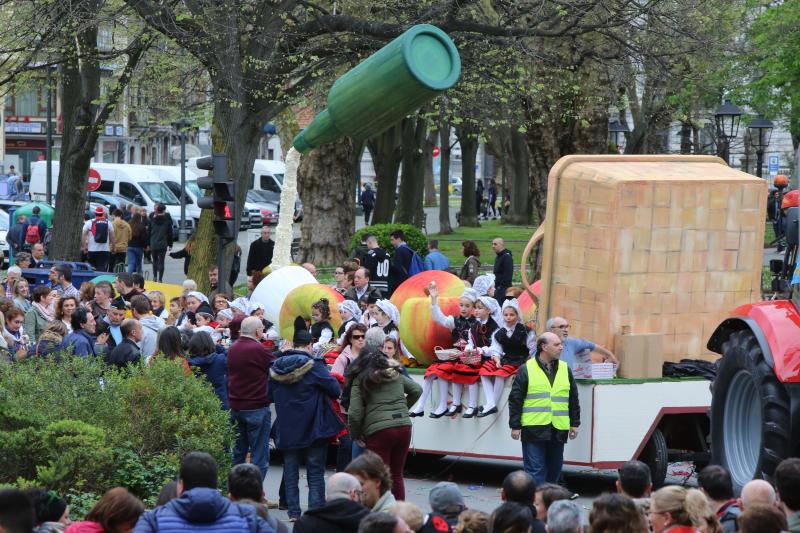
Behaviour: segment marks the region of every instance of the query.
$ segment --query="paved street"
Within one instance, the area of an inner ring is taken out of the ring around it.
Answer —
[[[508,461],[468,459],[448,456],[440,459],[425,455],[409,455],[406,468],[406,500],[420,506],[424,512],[429,512],[428,495],[433,486],[440,481],[451,481],[457,483],[469,508],[490,513],[501,504],[500,489],[503,479],[510,472],[522,467],[519,463]],[[588,525],[588,516],[593,500],[603,493],[613,491],[616,471],[577,472],[575,468],[565,467],[565,478],[567,487],[580,495],[576,501],[584,513],[584,520]],[[268,472],[265,484],[265,492],[269,500],[277,501],[282,472],[280,457],[276,457]],[[697,486],[690,464],[679,463],[670,466],[668,483]],[[302,509],[307,507],[307,488],[304,471],[301,469],[300,488]],[[270,510],[281,520],[288,520],[286,511]],[[330,468],[326,473],[326,478],[335,472]]]

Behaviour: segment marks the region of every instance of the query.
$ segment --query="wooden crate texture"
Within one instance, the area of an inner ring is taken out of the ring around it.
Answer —
[[[765,220],[766,182],[716,163],[621,162],[581,162],[568,165],[560,175],[557,194],[557,217],[552,253],[550,316],[563,315],[572,325],[572,334],[614,349],[614,336],[629,325],[632,333],[663,333],[665,360],[676,361],[686,357],[713,360],[717,356],[706,349],[707,340],[720,322],[737,306],[759,300]]]

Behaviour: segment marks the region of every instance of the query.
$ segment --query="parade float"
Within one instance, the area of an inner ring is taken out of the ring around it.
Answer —
[[[711,460],[709,441],[711,393],[708,381],[702,377],[668,378],[662,376],[662,363],[685,360],[712,361],[737,345],[731,332],[751,331],[769,367],[770,353],[795,354],[774,369],[776,381],[795,381],[799,320],[784,318],[795,340],[776,344],[758,337],[765,327],[752,327],[758,307],[739,307],[759,301],[767,187],[764,181],[728,167],[722,159],[709,156],[626,156],[578,155],[561,158],[549,174],[546,219],[533,236],[522,259],[524,319],[542,333],[548,316],[565,316],[573,326],[571,334],[610,348],[621,360],[616,379],[595,379],[593,364],[578,385],[582,416],[581,431],[565,448],[565,463],[584,469],[613,468],[638,457],[650,466],[655,484],[663,483],[669,462],[683,460],[701,466]],[[346,135],[358,140],[375,136],[457,82],[460,72],[459,54],[449,37],[433,25],[414,26],[336,81],[328,94],[328,106],[296,137],[288,154],[282,205],[294,201],[297,168],[302,154]],[[418,453],[521,460],[521,445],[509,437],[506,386],[498,415],[475,419],[414,417],[412,448]],[[430,362],[436,347],[446,348],[449,336],[429,319],[429,300],[423,289],[434,279],[440,287],[440,305],[451,315],[462,287],[449,278],[431,278],[421,274],[406,281],[391,298],[400,310],[400,337],[405,346],[421,363]],[[281,267],[259,284],[253,297],[273,306],[268,318],[277,323],[286,295],[303,284],[299,278],[287,284],[271,278],[290,266],[291,209],[283,208],[278,226],[274,266]],[[760,410],[769,410],[768,399],[753,392],[749,411],[743,399],[735,415],[745,420],[728,435],[743,441],[741,463],[757,476],[764,461],[759,436],[743,430],[761,427]],[[530,290],[525,270],[532,247],[542,241],[542,279]],[[735,379],[754,381],[741,364],[731,371]],[[737,307],[738,318],[725,322],[727,311]],[[422,381],[422,369],[412,369],[413,378]],[[788,386],[780,394],[796,396]],[[797,300],[791,309],[797,317]]]
[[[524,286],[529,286],[525,270],[532,247],[541,240],[543,255],[542,278],[532,297],[537,300],[536,331],[544,332],[547,317],[564,316],[572,326],[570,335],[606,346],[620,358],[620,365],[616,379],[578,379],[578,389],[581,408],[581,427],[577,438],[566,445],[564,463],[583,470],[615,468],[634,458],[649,464],[655,484],[663,483],[670,462],[693,461],[698,467],[710,462],[708,413],[712,402],[709,381],[700,377],[663,378],[662,363],[686,359],[712,361],[718,357],[705,345],[729,310],[760,299],[762,249],[767,191],[766,182],[728,167],[720,158],[705,156],[567,156],[556,163],[549,174],[547,218],[531,239],[522,260]],[[521,446],[508,435],[507,385],[498,416],[479,418],[414,418],[413,447],[417,452],[484,458],[521,460]]]

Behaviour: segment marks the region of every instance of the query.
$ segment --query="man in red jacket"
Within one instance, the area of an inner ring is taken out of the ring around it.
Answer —
[[[264,332],[264,325],[258,317],[246,317],[241,324],[240,336],[230,347],[228,355],[228,395],[231,419],[235,423],[236,441],[233,453],[233,465],[244,463],[248,450],[251,454],[251,462],[260,469],[263,478],[267,474],[269,456],[269,439],[271,420],[267,392],[269,369],[275,358],[260,342]]]

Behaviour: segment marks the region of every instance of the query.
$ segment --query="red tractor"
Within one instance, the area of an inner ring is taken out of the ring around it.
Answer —
[[[735,487],[740,488],[753,478],[771,478],[777,465],[787,457],[800,456],[800,265],[797,261],[798,240],[800,235],[798,227],[798,206],[785,209],[787,251],[783,260],[773,260],[770,265],[773,275],[773,292],[789,296],[742,306],[733,311],[732,316],[721,323],[708,342],[709,349],[722,355],[719,361],[718,374],[712,386],[711,427],[712,461],[725,467],[730,471]]]

